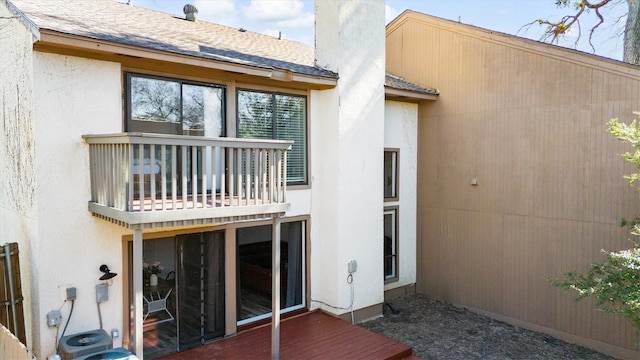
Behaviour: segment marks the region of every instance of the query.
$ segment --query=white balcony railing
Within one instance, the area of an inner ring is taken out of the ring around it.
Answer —
[[[161,222],[247,216],[279,212],[285,210],[287,175],[286,171],[287,153],[291,146],[292,141],[232,139],[140,133],[124,133],[109,135],[88,135],[82,136],[90,148],[91,200],[90,211],[125,225],[157,223]]]

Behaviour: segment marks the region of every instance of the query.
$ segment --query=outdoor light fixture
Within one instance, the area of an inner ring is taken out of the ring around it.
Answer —
[[[101,280],[109,280],[117,276],[117,273],[112,273],[107,265],[104,264],[100,266],[99,270],[105,274],[98,279]]]

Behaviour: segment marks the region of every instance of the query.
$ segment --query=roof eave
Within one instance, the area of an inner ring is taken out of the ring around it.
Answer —
[[[36,48],[45,48],[53,52],[56,48],[65,49],[75,49],[95,53],[114,54],[194,66],[223,71],[260,77],[286,82],[298,82],[308,84],[315,89],[334,88],[337,84],[337,79],[298,73],[292,71],[272,68],[246,65],[171,52],[145,48],[67,34],[45,29],[40,29],[40,40],[35,44]]]
[[[39,27],[30,19],[19,9],[13,4],[9,1],[3,0],[2,2],[6,4],[7,8],[18,18],[20,22],[22,22],[24,26],[28,28],[36,40],[40,40],[41,35]]]
[[[434,94],[414,91],[398,89],[385,86],[385,96],[393,99],[404,100],[411,100],[416,101],[429,100],[433,101],[438,99],[438,94]]]

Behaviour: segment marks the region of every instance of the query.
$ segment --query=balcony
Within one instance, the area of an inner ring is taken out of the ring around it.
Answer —
[[[291,205],[286,203],[287,163],[287,151],[291,148],[292,141],[235,139],[141,133],[124,133],[107,135],[86,135],[82,137],[89,146],[90,156],[91,197],[88,208],[94,215],[122,226],[138,229],[220,223],[271,218],[273,214],[284,213]]]

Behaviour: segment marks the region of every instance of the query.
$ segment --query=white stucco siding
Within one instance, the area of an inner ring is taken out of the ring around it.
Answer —
[[[89,151],[81,136],[85,134],[115,133],[122,132],[122,89],[120,64],[44,53],[35,53],[34,60],[35,127],[38,140],[36,145],[38,214],[38,242],[34,249],[33,260],[38,266],[34,271],[34,283],[40,290],[34,313],[39,319],[40,340],[33,349],[40,358],[51,355],[54,349],[54,329],[49,329],[44,320],[47,312],[62,307],[63,321],[69,314],[70,304],[64,304],[59,287],[68,285],[76,287],[77,293],[73,314],[66,335],[100,327],[94,286],[102,282],[97,279],[103,274],[99,270],[100,264],[107,264],[115,273],[122,273],[122,236],[125,230],[93,217],[86,207],[90,198]],[[122,333],[123,305],[123,279],[118,275],[109,288],[109,300],[101,304],[104,329],[118,328]],[[114,346],[121,342],[117,339]]]
[[[398,201],[385,202],[385,206],[398,206],[399,211],[398,226],[398,250],[399,260],[398,273],[399,277],[397,281],[385,285],[385,290],[388,290],[416,283],[416,223],[417,201],[417,147],[418,137],[417,133],[418,117],[418,104],[390,101],[385,101],[385,125],[384,138],[385,148],[399,149],[399,172]]]
[[[7,8],[5,3],[0,3],[0,170],[0,244],[18,242],[21,278],[27,345],[31,345],[33,341],[31,331],[33,318],[30,310],[32,306],[31,265],[31,243],[36,235],[37,222],[36,218],[35,177],[35,155],[34,146],[35,142],[33,120],[33,44],[35,38],[31,31]]]
[[[348,261],[357,260],[358,269],[354,276],[355,297],[354,309],[362,309],[383,302],[383,211],[383,193],[384,105],[384,1],[328,1],[316,2],[316,55],[317,63],[339,73],[340,78],[336,89],[320,92],[318,99],[328,106],[317,109],[319,118],[314,120],[312,132],[318,159],[313,159],[313,172],[312,277],[312,298],[322,300],[334,306],[347,307],[350,302],[350,289],[346,282]],[[324,308],[335,313],[342,313],[346,311]],[[325,306],[312,302],[312,306]]]
[[[310,215],[311,211],[311,199],[312,193],[310,189],[303,189],[301,188],[292,190],[288,188],[286,196],[287,196],[287,202],[291,204],[290,210],[286,212],[286,217]]]
[[[338,245],[339,236],[337,203],[338,199],[338,164],[339,150],[337,138],[338,132],[338,100],[337,91],[329,90],[327,91],[312,91],[310,99],[310,117],[312,121],[310,125],[311,171],[310,181],[312,186],[312,198],[310,231],[311,247],[310,251],[311,285],[311,299],[323,301],[335,306],[348,307],[348,299],[341,303],[337,303],[340,289],[348,289],[348,285],[344,279],[340,279],[336,282],[337,273],[346,277],[346,264],[340,264],[337,254],[339,250]],[[312,301],[311,308],[317,308],[320,304]],[[328,312],[332,310],[325,308]]]

